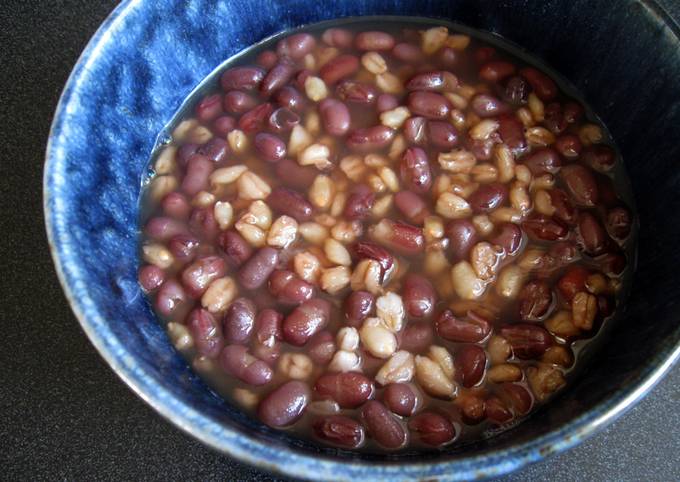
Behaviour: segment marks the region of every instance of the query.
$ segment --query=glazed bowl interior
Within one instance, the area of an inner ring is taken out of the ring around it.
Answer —
[[[224,2],[169,0],[162,2],[134,1],[120,5],[92,40],[72,74],[55,117],[45,173],[45,203],[47,227],[57,268],[69,300],[87,334],[111,366],[139,395],[169,420],[213,447],[266,469],[304,477],[334,478],[427,477],[462,479],[503,473],[569,447],[615,417],[650,388],[679,355],[679,291],[673,280],[680,267],[680,252],[673,242],[680,238],[680,223],[674,222],[680,210],[677,128],[680,124],[680,48],[677,28],[653,2],[621,1],[614,7],[607,1],[534,2],[460,1],[344,1],[320,3],[243,0]],[[266,428],[211,392],[173,349],[136,283],[138,201],[140,181],[156,137],[192,89],[222,61],[253,43],[282,30],[327,19],[360,15],[406,15],[442,18],[499,34],[536,54],[574,84],[612,132],[628,170],[641,223],[636,274],[626,309],[588,367],[569,390],[520,425],[494,438],[445,452],[415,452],[386,456],[356,454],[318,447]]]

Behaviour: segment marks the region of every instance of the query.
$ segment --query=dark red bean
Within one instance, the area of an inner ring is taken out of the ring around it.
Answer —
[[[187,234],[187,227],[183,222],[167,217],[159,216],[150,219],[145,226],[144,230],[145,234],[151,238],[162,241],[165,241],[175,236],[182,234]]]
[[[553,343],[552,338],[548,332],[543,328],[535,324],[523,323],[516,323],[516,324],[502,326],[499,334],[509,342],[513,350],[514,355],[521,359],[535,359],[540,358]]]
[[[267,97],[288,83],[292,78],[295,72],[295,65],[287,59],[284,59],[276,64],[267,74],[264,78],[260,86],[260,94]]]
[[[332,59],[322,66],[319,72],[320,76],[327,85],[332,85],[339,81],[356,73],[359,69],[360,63],[358,58],[354,55],[346,54],[342,54]]]
[[[400,165],[400,176],[406,187],[417,193],[424,193],[428,191],[432,184],[432,175],[427,155],[423,149],[416,147],[409,147],[404,153]]]
[[[522,223],[522,228],[534,239],[549,241],[554,241],[565,238],[569,232],[568,227],[556,218],[537,213],[531,213]]]
[[[599,220],[592,214],[588,212],[582,212],[579,217],[578,227],[581,240],[585,251],[590,255],[595,256],[603,253],[607,246],[608,239],[606,233]]]
[[[271,392],[260,402],[257,412],[259,419],[271,427],[284,427],[292,424],[301,417],[310,399],[310,390],[306,383],[299,381],[289,381]]]
[[[522,236],[522,231],[516,224],[507,222],[509,223],[502,223],[496,228],[496,232],[490,237],[490,242],[503,248],[506,254],[511,256],[516,254],[521,246]]]
[[[281,57],[288,57],[295,60],[302,59],[304,56],[312,51],[316,45],[316,41],[314,37],[307,33],[298,33],[281,39],[277,44],[276,53]]]
[[[406,120],[404,124],[404,134],[407,140],[410,144],[425,145],[428,141],[428,129],[429,123],[425,117],[415,116]]]
[[[515,152],[523,152],[527,147],[526,139],[524,133],[524,126],[518,118],[512,115],[502,115],[498,117],[499,125],[498,133],[503,142]]]
[[[343,312],[348,325],[350,326],[359,327],[362,323],[374,310],[375,298],[370,292],[360,290],[358,291],[352,291],[343,302]]]
[[[357,34],[354,40],[355,47],[360,50],[375,51],[391,50],[396,43],[392,35],[384,32],[376,31],[368,31],[364,32]]]
[[[552,100],[556,97],[558,90],[556,85],[552,79],[542,72],[532,67],[527,67],[520,70],[520,74],[527,80],[540,99],[544,101],[548,101]]]
[[[494,117],[508,112],[510,108],[496,97],[486,94],[477,94],[472,98],[471,103],[472,108],[477,115],[483,118],[490,117]]]
[[[515,106],[519,106],[527,103],[528,96],[530,92],[530,88],[526,80],[519,76],[514,76],[509,78],[505,85],[503,92],[503,97],[505,101]]]
[[[214,216],[214,210],[211,208],[195,208],[192,212],[189,221],[189,225],[190,231],[204,241],[213,242],[216,238],[219,232],[219,227]]]
[[[328,443],[349,449],[356,448],[363,443],[365,436],[363,426],[358,422],[348,417],[340,415],[329,415],[315,420],[311,425],[317,437]]]
[[[282,107],[273,111],[268,120],[268,125],[274,132],[288,132],[293,129],[293,127],[299,124],[301,120],[299,115],[287,107]]]
[[[361,373],[355,372],[345,372],[343,373],[326,373],[317,379],[314,389],[318,396],[325,399],[332,399],[342,408],[357,408],[372,396],[374,392],[374,385],[372,381]]]
[[[256,310],[257,310],[255,303],[250,299],[241,297],[235,300],[229,307],[223,319],[223,328],[225,339],[230,343],[245,343],[251,336],[255,323]]]
[[[443,46],[445,47],[440,48],[436,54],[436,58],[438,62],[438,66],[448,70],[452,70],[456,67],[461,56],[457,51],[449,47]]]
[[[177,160],[181,167],[186,168],[189,158],[195,154],[196,154],[200,146],[197,144],[191,143],[181,145],[179,148],[176,155]]]
[[[500,398],[496,397],[492,397],[487,399],[485,403],[486,415],[489,420],[497,424],[501,424],[505,423],[509,421],[513,418],[512,412],[507,408],[505,404]]]
[[[164,197],[161,203],[162,209],[165,215],[178,219],[185,220],[188,218],[191,211],[191,207],[188,200],[185,195],[176,191],[168,194]]]
[[[254,333],[255,337],[252,349],[255,356],[268,363],[272,363],[278,359],[281,349],[282,330],[281,326],[284,315],[273,309],[263,309],[258,314],[255,320],[255,324]]]
[[[286,145],[284,141],[276,135],[264,132],[261,132],[255,135],[254,142],[255,148],[262,159],[271,162],[277,162],[284,158],[286,154]]]
[[[570,200],[568,195],[563,190],[555,188],[548,191],[551,199],[551,203],[555,209],[554,217],[572,226],[576,221],[576,211]]]
[[[241,91],[234,90],[228,92],[224,95],[223,104],[224,110],[227,112],[240,114],[249,111],[258,105],[258,100],[253,96]]]
[[[285,319],[283,323],[283,338],[289,343],[296,346],[302,346],[316,333],[321,330],[327,325],[330,315],[330,303],[324,299],[315,298],[306,301],[294,309]]]
[[[402,332],[399,333],[400,339],[399,348],[414,353],[422,353],[430,347],[433,341],[434,333],[430,322],[409,322]]]
[[[289,159],[283,159],[275,165],[276,174],[282,183],[292,188],[299,189],[308,190],[319,171],[313,166],[300,166],[296,161]]]
[[[632,228],[632,214],[625,206],[617,206],[607,211],[606,223],[608,232],[615,238],[619,240],[625,240],[629,235]]]
[[[430,213],[424,200],[419,196],[411,191],[401,191],[394,195],[394,203],[396,207],[404,216],[408,220],[416,224],[422,224],[424,220]]]
[[[347,219],[354,220],[359,220],[367,218],[370,214],[372,206],[375,202],[375,193],[367,186],[363,184],[356,185],[348,197],[344,209],[343,214]]]
[[[573,101],[565,103],[563,111],[564,111],[564,116],[567,122],[571,124],[579,121],[582,117],[584,113],[584,109],[581,105]]]
[[[598,187],[591,170],[579,164],[571,164],[563,168],[560,174],[565,183],[570,194],[577,204],[588,206],[593,206],[597,205],[598,199]]]
[[[266,124],[273,111],[273,107],[271,103],[265,103],[259,105],[242,115],[238,122],[238,127],[247,134],[262,130]]]
[[[555,174],[560,170],[561,164],[561,159],[555,150],[546,147],[544,148],[540,148],[533,152],[523,157],[520,161],[526,166],[527,166],[534,175],[539,175],[547,173]]]
[[[199,148],[197,152],[212,161],[216,163],[225,161],[229,151],[229,146],[226,140],[219,137],[214,137],[206,143],[206,144]]]
[[[452,311],[447,309],[442,312],[438,317],[436,323],[436,329],[439,336],[450,341],[465,343],[476,343],[485,339],[489,334],[491,330],[491,326],[488,321],[472,312],[469,312],[465,320],[455,316]]]
[[[265,50],[258,55],[256,59],[257,64],[265,69],[269,69],[273,67],[278,61],[278,55],[272,50]]]
[[[458,133],[455,127],[448,122],[440,121],[427,121],[427,139],[431,142],[433,146],[442,149],[449,149],[458,144]]]
[[[492,183],[482,185],[468,197],[468,201],[474,213],[484,213],[492,211],[504,204],[508,196],[508,191],[506,186],[501,183]]]
[[[331,98],[327,98],[319,102],[318,108],[324,129],[329,135],[340,136],[346,134],[349,129],[351,121],[350,113],[347,107],[343,102]]]
[[[195,347],[198,355],[210,358],[217,358],[221,352],[224,345],[224,340],[219,324],[210,312],[201,308],[196,308],[187,317],[186,324],[192,335]]]
[[[221,75],[220,81],[222,89],[226,92],[234,89],[253,90],[257,88],[265,75],[265,71],[258,67],[235,67],[227,70]]]
[[[269,276],[275,268],[279,259],[278,251],[270,247],[262,247],[242,265],[238,273],[238,279],[241,285],[245,288],[251,290],[257,289],[264,284]]]
[[[556,135],[558,135],[564,132],[568,126],[568,124],[563,114],[562,107],[558,102],[554,102],[547,105],[545,109],[543,125]]]
[[[584,148],[581,154],[581,160],[592,168],[599,171],[604,172],[609,171],[613,166],[615,161],[614,152],[611,147],[602,145],[594,145]]]
[[[228,134],[230,132],[236,128],[236,121],[233,117],[224,115],[226,116],[221,116],[216,119],[215,120],[212,125],[213,132],[217,135],[225,138]]]
[[[394,109],[399,106],[399,101],[397,97],[391,94],[382,94],[378,96],[376,103],[376,110],[380,113]]]
[[[555,142],[555,149],[564,157],[569,159],[573,159],[577,158],[580,154],[582,149],[582,145],[577,135],[567,134],[558,137]]]
[[[413,114],[425,117],[429,119],[444,119],[448,116],[451,106],[448,100],[440,94],[424,91],[416,91],[410,93],[407,98],[407,106]]]
[[[145,292],[150,292],[154,291],[162,285],[166,276],[164,271],[159,267],[152,265],[145,265],[139,270],[138,277],[139,282]]]
[[[384,148],[391,142],[395,134],[395,130],[383,125],[379,125],[373,127],[354,129],[348,136],[346,140],[347,145],[352,149],[362,152],[368,152]]]
[[[396,59],[406,63],[415,64],[423,60],[424,56],[423,52],[418,46],[408,43],[399,43],[394,46],[392,50],[392,54]]]
[[[562,296],[567,302],[571,302],[577,292],[586,292],[586,281],[591,272],[582,266],[571,266],[560,279],[557,284],[557,288]]]
[[[603,272],[608,276],[615,277],[621,275],[625,269],[627,262],[625,255],[621,252],[617,251],[618,252],[609,252],[597,258],[596,260],[600,265]]]
[[[208,189],[209,183],[209,177],[214,169],[214,163],[204,156],[199,154],[194,154],[189,159],[187,163],[187,171],[182,181],[181,190],[189,196],[193,196],[199,192]]]
[[[478,237],[477,232],[472,222],[466,219],[453,220],[447,223],[445,233],[449,240],[449,252],[452,257],[453,262],[468,258],[471,248],[477,243]]]
[[[325,30],[321,37],[323,42],[332,47],[343,48],[347,48],[351,46],[354,38],[354,34],[349,30],[338,28],[332,28]]]
[[[579,258],[578,250],[575,242],[569,241],[560,241],[552,244],[548,252],[548,256],[550,257],[555,268],[559,268],[575,261]]]
[[[383,393],[383,403],[395,414],[405,417],[411,416],[415,411],[417,407],[417,396],[411,387],[405,383],[391,383],[386,386]]]
[[[412,91],[441,91],[445,89],[455,89],[458,85],[458,80],[454,75],[449,72],[443,71],[432,71],[428,72],[420,73],[412,77],[405,85],[406,89]]]
[[[495,61],[490,61],[482,66],[479,71],[479,76],[484,80],[490,82],[497,82],[513,75],[516,71],[515,65],[506,61],[499,60]]]
[[[198,248],[200,244],[198,238],[190,235],[177,235],[170,239],[168,246],[168,248],[176,259],[186,263],[192,260],[197,253]]]
[[[155,305],[157,311],[164,316],[168,317],[178,312],[187,306],[189,299],[187,293],[179,282],[174,279],[169,279],[164,282],[157,293]]]
[[[425,245],[425,241],[422,229],[404,222],[387,220],[388,228],[390,233],[385,239],[381,239],[381,243],[393,250],[401,254],[408,256],[414,256],[424,251]]]
[[[435,446],[441,446],[450,442],[455,438],[456,434],[454,426],[448,419],[441,415],[434,412],[424,412],[415,416],[408,421],[408,426],[412,433],[417,434],[420,441],[428,445]]]
[[[464,138],[465,147],[478,159],[476,160],[486,161],[490,160],[493,154],[494,145],[500,142],[500,137],[497,133],[493,133],[488,139],[482,140],[472,139],[468,133]]]
[[[222,249],[225,255],[226,259],[232,267],[239,267],[252,256],[253,250],[249,243],[237,232],[233,230],[227,230],[229,231],[222,232],[219,237],[219,245]]]
[[[544,281],[535,280],[529,282],[523,287],[518,296],[519,302],[519,316],[524,321],[540,321],[549,315],[549,311],[553,306],[553,294],[549,285]]]
[[[222,112],[222,96],[219,94],[215,94],[203,98],[197,105],[195,109],[197,119],[203,123],[207,123],[218,117]]]
[[[189,295],[196,298],[202,295],[212,281],[225,275],[226,271],[226,263],[220,256],[209,256],[196,260],[182,271],[181,280]]]
[[[414,318],[421,318],[429,316],[433,312],[436,301],[436,292],[430,281],[421,275],[410,273],[404,279],[402,287],[402,297],[407,315]]]
[[[312,360],[317,365],[325,365],[329,363],[336,351],[335,338],[329,331],[324,331],[319,332],[312,336],[307,344],[305,349]]]
[[[476,63],[480,65],[484,64],[496,58],[497,54],[496,50],[492,47],[480,47],[475,50],[473,54],[473,58]]]
[[[381,246],[369,241],[359,241],[352,245],[352,252],[357,259],[372,259],[378,262],[382,269],[383,274],[389,271],[392,267],[394,262],[394,258],[391,253]]]
[[[294,86],[287,85],[275,92],[272,99],[275,102],[282,107],[285,107],[297,112],[303,111],[306,105],[306,101],[300,92]]]
[[[220,365],[226,373],[235,377],[247,384],[255,386],[263,385],[270,382],[273,376],[272,370],[267,363],[249,354],[246,346],[240,345],[227,345],[222,351],[219,358]]]
[[[503,383],[501,386],[501,391],[499,394],[504,401],[519,415],[524,415],[528,413],[533,405],[533,398],[527,389],[520,385],[512,383]]]
[[[310,284],[296,276],[293,272],[286,270],[274,270],[269,277],[269,290],[277,299],[280,303],[291,305],[297,305],[310,299],[314,293],[314,287]]]
[[[284,187],[276,187],[271,193],[267,200],[268,205],[275,211],[285,214],[294,218],[300,222],[308,221],[312,216],[314,212],[313,207],[302,194],[295,190]]]
[[[368,432],[375,441],[382,446],[389,449],[396,449],[404,446],[407,442],[407,433],[404,428],[394,415],[381,403],[374,400],[370,400],[362,407],[361,412],[362,417],[365,422]]]
[[[362,104],[371,104],[375,102],[378,97],[378,91],[374,86],[354,80],[343,80],[336,86],[336,94],[340,99],[349,103]]]

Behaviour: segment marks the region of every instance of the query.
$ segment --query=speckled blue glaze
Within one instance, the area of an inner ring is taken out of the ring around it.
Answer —
[[[426,479],[465,480],[503,474],[574,445],[620,415],[651,388],[680,355],[680,294],[675,281],[680,265],[680,225],[667,221],[680,211],[679,143],[680,101],[677,84],[680,73],[679,30],[653,2],[620,1],[614,11],[607,1],[538,2],[482,0],[411,1],[368,0],[347,2],[166,0],[124,2],[113,12],[88,45],[69,80],[56,113],[47,151],[44,185],[46,224],[57,270],[67,296],[85,332],[113,369],[135,392],[174,424],[216,449],[264,469],[299,477],[332,480]],[[445,18],[498,33],[537,53],[576,85],[607,124],[622,151],[631,177],[642,224],[640,232],[638,274],[626,312],[603,349],[594,355],[590,370],[570,390],[518,427],[499,436],[449,452],[424,452],[385,457],[361,455],[320,448],[263,427],[212,393],[176,353],[149,308],[136,283],[138,198],[141,178],[156,137],[192,89],[223,60],[260,39],[290,27],[343,16],[384,14],[413,15]]]

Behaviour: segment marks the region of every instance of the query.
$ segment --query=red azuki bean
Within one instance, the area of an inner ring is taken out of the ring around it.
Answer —
[[[253,90],[257,88],[264,77],[265,71],[258,67],[235,67],[227,70],[221,75],[220,82],[222,88],[225,92],[236,89]]]
[[[343,48],[347,48],[351,46],[354,38],[354,34],[350,30],[338,28],[332,28],[325,30],[321,37],[323,42],[332,47]]]
[[[448,116],[451,106],[448,100],[442,95],[437,93],[425,91],[414,91],[409,94],[407,98],[407,106],[413,114],[425,117],[431,119],[444,119]]]
[[[211,282],[215,279],[222,277],[226,272],[226,264],[222,258],[218,256],[208,256],[197,260],[185,268],[182,272],[181,278],[182,282],[190,296],[195,297],[201,296]]]
[[[516,254],[521,246],[522,236],[522,231],[516,224],[507,222],[501,224],[497,227],[495,232],[490,239],[490,242],[503,248],[506,254],[511,256]]]
[[[266,96],[270,95],[277,90],[289,82],[295,73],[295,65],[287,59],[283,59],[274,66],[267,74],[264,78],[260,86],[260,91],[261,95]]]
[[[432,184],[432,175],[427,155],[423,149],[416,147],[409,147],[404,153],[400,165],[400,176],[402,181],[408,188],[417,193],[424,193],[428,191]]]
[[[342,80],[336,87],[336,94],[340,99],[349,103],[362,104],[371,104],[375,102],[378,96],[378,91],[374,86],[354,80]]]
[[[255,356],[268,363],[272,363],[278,359],[281,349],[281,345],[279,342],[282,338],[281,324],[284,316],[276,310],[267,308],[260,311],[255,320],[255,324],[254,333],[255,337],[252,349]]]
[[[629,236],[632,226],[632,215],[629,209],[623,206],[617,206],[607,211],[606,220],[607,229],[611,236],[619,240],[623,240]]]
[[[183,145],[179,147],[176,156],[177,160],[181,167],[186,168],[187,163],[189,159],[197,152],[200,146],[193,143],[183,144]]]
[[[291,35],[280,40],[277,44],[276,52],[281,57],[288,57],[295,60],[302,59],[304,56],[312,51],[316,45],[316,41],[314,37],[307,33],[300,33]]]
[[[494,396],[486,400],[485,405],[486,415],[489,420],[494,423],[499,424],[505,423],[511,420],[513,416],[511,412],[500,398]]]
[[[356,372],[345,372],[341,373],[327,373],[318,378],[315,384],[314,389],[317,395],[325,399],[332,399],[342,408],[357,408],[372,396],[374,392],[374,385],[372,381],[363,374]]]
[[[214,163],[204,156],[199,154],[194,154],[189,159],[187,163],[187,171],[182,181],[181,190],[189,196],[193,196],[199,192],[208,189],[210,175],[214,169]]]
[[[299,112],[303,110],[306,104],[303,96],[294,86],[287,85],[275,92],[272,99],[280,106],[288,108],[294,111]]]
[[[522,228],[534,239],[549,241],[555,241],[559,239],[562,239],[568,235],[569,231],[567,226],[557,219],[538,213],[531,213],[522,223]]]
[[[359,69],[360,63],[358,58],[354,55],[346,54],[342,54],[330,60],[320,69],[319,74],[320,76],[327,85],[332,85],[339,81],[356,73]]]
[[[444,90],[446,88],[454,88],[458,86],[458,81],[456,77],[449,72],[443,71],[431,71],[417,74],[408,81],[405,86],[407,90],[438,91]]]
[[[461,417],[463,422],[468,425],[476,425],[482,422],[485,416],[485,401],[479,396],[475,394],[472,394],[457,398],[456,402],[461,413]]]
[[[488,321],[472,312],[469,312],[465,320],[455,316],[452,311],[447,309],[442,312],[438,317],[436,323],[436,329],[438,334],[443,338],[450,341],[466,343],[476,343],[485,339],[491,331],[491,326]]]
[[[190,235],[177,235],[170,239],[168,244],[168,248],[176,259],[184,263],[191,261],[197,253],[200,243],[199,239]]]
[[[359,446],[364,442],[365,435],[363,426],[358,422],[351,418],[341,415],[331,415],[320,418],[317,418],[311,425],[317,437],[328,443],[342,447],[351,449]]]
[[[494,96],[486,94],[477,94],[472,98],[471,103],[472,108],[477,115],[483,118],[497,116],[509,111],[509,107]]]
[[[257,412],[259,419],[269,426],[276,427],[284,427],[292,424],[301,417],[309,401],[311,395],[309,387],[306,383],[299,381],[289,381],[271,392],[260,402]]]
[[[249,243],[237,232],[233,230],[227,230],[229,231],[222,232],[219,237],[219,245],[222,249],[229,264],[234,267],[239,267],[252,256],[253,250]]]
[[[282,107],[273,111],[268,120],[268,125],[274,132],[288,132],[293,129],[294,126],[299,124],[301,120],[299,115],[287,107]]]
[[[224,96],[223,103],[224,110],[227,112],[240,114],[249,111],[258,105],[258,100],[253,96],[247,93],[236,90],[227,92]]]
[[[240,283],[245,289],[253,290],[258,288],[263,285],[278,263],[279,257],[277,249],[269,247],[262,247],[242,265],[237,275]]]
[[[218,163],[226,160],[226,158],[229,152],[229,146],[226,140],[219,137],[214,137],[205,144],[199,148],[197,152],[212,161]]]
[[[211,208],[195,208],[192,212],[189,221],[189,227],[191,232],[200,238],[205,241],[213,242],[219,233],[219,227],[214,217],[214,210]]]
[[[411,222],[418,224],[422,224],[424,219],[430,214],[426,204],[420,196],[410,191],[407,190],[398,192],[394,197],[394,203],[398,210]]]
[[[548,332],[543,328],[535,324],[525,323],[517,323],[510,325],[506,325],[500,328],[500,335],[509,342],[513,350],[514,355],[521,359],[536,359],[542,356],[545,352],[553,343],[552,338]]]
[[[407,442],[408,436],[404,428],[394,415],[381,403],[374,400],[369,400],[361,409],[361,415],[365,422],[368,432],[375,441],[382,446],[389,449],[396,449],[404,446]]]
[[[268,119],[273,111],[273,107],[271,103],[264,103],[255,107],[242,115],[238,122],[238,127],[246,133],[252,133],[263,129]]]
[[[503,383],[501,386],[501,390],[500,394],[506,403],[511,406],[518,415],[524,415],[528,413],[533,405],[533,398],[529,391],[521,385],[512,383]]]
[[[139,282],[145,292],[150,292],[154,291],[162,285],[166,276],[164,271],[159,267],[152,265],[145,265],[139,270],[138,277]]]
[[[567,302],[571,302],[576,293],[586,291],[586,281],[590,273],[587,269],[582,266],[577,265],[569,268],[559,280],[557,284],[557,288],[562,296]]]
[[[354,40],[355,47],[360,50],[376,51],[391,50],[396,43],[393,36],[387,33],[378,31],[367,31],[357,34]]]
[[[497,53],[495,48],[491,47],[483,46],[485,47],[478,47],[473,53],[473,58],[476,63],[480,65],[484,64],[496,58]]]
[[[329,363],[336,351],[335,338],[329,331],[324,330],[317,333],[310,338],[305,348],[307,353],[315,364],[320,365],[325,365]]]
[[[421,442],[433,446],[441,446],[450,442],[455,438],[456,432],[452,423],[445,417],[437,413],[428,411],[419,414],[410,419],[408,423],[408,427],[412,433],[416,433]]]
[[[246,346],[233,344],[225,346],[219,357],[220,366],[226,373],[235,377],[247,384],[255,386],[262,385],[270,382],[273,376],[272,370],[267,363],[249,354]]]
[[[363,184],[356,185],[348,197],[344,208],[343,215],[348,219],[352,220],[365,219],[370,215],[371,208],[375,202],[375,193],[367,186]]]
[[[568,126],[568,124],[563,114],[562,107],[558,102],[554,102],[547,105],[545,109],[543,125],[555,134],[560,134],[565,131]]]
[[[376,102],[376,110],[380,113],[394,109],[399,106],[399,101],[397,97],[391,94],[384,94],[379,95]]]
[[[256,59],[257,64],[265,69],[269,69],[273,67],[278,61],[278,55],[272,50],[265,50],[258,55]]]
[[[592,145],[583,149],[581,156],[581,160],[592,168],[599,171],[604,172],[609,171],[613,166],[615,161],[614,152],[611,147],[603,145]]]
[[[155,305],[157,311],[163,315],[168,317],[179,311],[180,308],[186,306],[189,300],[187,293],[179,282],[174,279],[169,279],[164,282],[157,293]]]
[[[602,270],[606,275],[614,277],[619,276],[625,269],[627,262],[625,255],[619,251],[614,252],[609,252],[597,258],[596,260],[600,265]]]
[[[285,157],[286,153],[286,145],[284,141],[276,135],[264,132],[260,132],[255,135],[254,142],[255,148],[262,159],[271,162],[277,162]]]
[[[178,219],[185,220],[188,218],[191,211],[191,207],[188,200],[185,195],[176,191],[168,194],[164,197],[161,203],[162,209],[165,215]]]
[[[269,290],[277,299],[280,303],[291,305],[297,305],[310,299],[314,293],[314,287],[310,284],[296,276],[293,272],[286,270],[274,270],[269,277]]]
[[[312,184],[319,170],[312,166],[300,166],[296,161],[289,159],[283,159],[275,165],[276,174],[282,183],[292,188],[307,190]]]
[[[519,76],[513,76],[506,81],[502,96],[505,101],[515,106],[526,104],[530,92],[530,88],[526,80]]]
[[[423,60],[424,56],[423,52],[418,46],[408,43],[399,43],[394,46],[392,50],[392,54],[396,59],[406,63],[414,64]]]
[[[298,346],[304,345],[309,339],[313,335],[324,328],[328,323],[330,315],[330,303],[324,299],[318,298],[314,298],[304,302],[293,310],[285,319],[283,323],[283,334],[284,340],[293,345]]]
[[[478,239],[477,231],[471,221],[464,219],[453,220],[447,223],[445,232],[449,240],[449,252],[452,257],[452,261],[457,261],[467,258],[471,249],[476,243]]]
[[[318,108],[324,129],[329,135],[340,136],[346,134],[349,129],[351,122],[350,114],[349,110],[345,104],[338,100],[330,98],[326,98],[319,103]]]
[[[499,125],[498,133],[503,142],[514,151],[521,152],[525,150],[527,146],[526,139],[524,133],[524,127],[520,120],[516,116],[510,115],[502,115],[498,117]]]
[[[414,318],[421,318],[429,316],[433,312],[436,301],[436,292],[430,281],[426,278],[417,274],[412,273],[407,275],[404,279],[402,287],[402,297],[407,315]]]
[[[159,216],[150,219],[145,226],[144,231],[147,236],[156,240],[164,241],[180,234],[187,234],[187,228],[184,223],[175,219],[163,216]]]
[[[578,103],[573,101],[565,103],[563,111],[564,111],[564,116],[567,122],[571,124],[576,122],[580,120],[584,113],[584,108]]]
[[[520,161],[526,166],[527,166],[534,175],[539,175],[547,173],[555,174],[560,170],[561,164],[560,158],[556,151],[551,148],[544,147],[546,148],[541,148],[523,157]]]
[[[356,129],[350,132],[346,140],[347,145],[352,149],[362,152],[367,152],[377,150],[386,147],[392,140],[395,134],[395,130],[382,125]]]
[[[236,128],[236,120],[230,116],[225,115],[219,117],[213,122],[212,126],[213,132],[217,135],[225,138],[228,134],[230,132]]]
[[[568,195],[563,190],[555,188],[548,191],[551,199],[551,203],[555,209],[554,217],[572,226],[576,221],[576,211],[571,202]]]
[[[579,253],[575,242],[571,241],[559,241],[552,244],[548,252],[548,255],[552,261],[553,267],[558,268],[573,262],[579,259]]]
[[[595,256],[603,253],[606,248],[608,239],[606,233],[599,220],[592,214],[588,212],[582,212],[579,217],[578,229],[584,249],[590,255]]]
[[[577,204],[588,206],[595,206],[598,201],[598,189],[597,184],[591,170],[579,164],[571,164],[563,168],[561,172],[561,176],[564,181],[569,192]]]
[[[359,327],[366,318],[373,312],[375,303],[375,298],[370,292],[360,290],[358,291],[352,291],[345,299],[343,305],[343,311],[345,319],[350,326]]]
[[[210,312],[202,308],[197,308],[190,312],[186,321],[186,324],[192,335],[195,347],[198,355],[210,358],[217,358],[224,347],[224,340],[219,324]]]
[[[235,300],[229,307],[223,319],[223,330],[226,341],[230,343],[244,343],[250,338],[255,324],[256,306],[254,302],[250,299],[241,297]]]
[[[411,144],[422,145],[426,144],[428,140],[427,135],[428,134],[427,130],[429,123],[424,117],[414,116],[406,120],[403,127],[406,140]]]
[[[404,255],[415,255],[424,251],[425,241],[422,229],[401,221],[390,222],[391,235],[383,241],[386,246]]]
[[[580,154],[582,149],[582,145],[577,135],[565,134],[560,136],[556,139],[554,147],[562,156],[569,159],[573,159],[577,158]]]
[[[414,353],[421,353],[428,349],[431,345],[434,337],[434,333],[430,322],[409,322],[402,332],[399,333],[400,339],[399,348]]]
[[[442,149],[449,149],[458,144],[458,133],[455,127],[448,122],[440,121],[428,121],[426,125],[427,127],[427,139],[431,142],[433,146]]]
[[[391,253],[381,246],[375,243],[368,241],[358,241],[352,247],[352,252],[357,259],[372,259],[378,262],[382,268],[383,274],[389,271],[392,267],[394,262],[394,258]]]
[[[275,211],[285,214],[294,218],[300,222],[308,221],[312,216],[314,212],[313,206],[307,200],[304,195],[292,189],[284,187],[278,187],[273,189],[267,200],[268,205]]]
[[[386,386],[383,393],[383,403],[394,413],[401,416],[407,417],[413,414],[417,407],[417,396],[411,387],[405,383],[391,383]]]
[[[553,303],[553,294],[549,285],[544,281],[534,280],[526,284],[521,290],[518,297],[519,301],[519,316],[524,321],[539,321],[543,319],[548,315]]]
[[[484,213],[492,211],[504,204],[508,196],[508,191],[506,186],[501,183],[489,183],[481,186],[469,196],[468,201],[474,213]]]
[[[219,94],[215,94],[203,98],[197,105],[195,109],[197,119],[203,123],[207,123],[213,120],[222,113],[222,96]]]
[[[514,74],[516,70],[515,65],[509,62],[501,60],[491,61],[483,65],[482,66],[479,71],[479,76],[484,80],[490,82],[498,82]]]
[[[520,70],[520,74],[527,80],[540,99],[544,101],[550,101],[556,97],[558,90],[556,85],[552,79],[542,72],[532,67],[527,67]]]
[[[485,161],[490,160],[493,154],[493,148],[495,144],[500,142],[500,137],[497,133],[493,133],[488,139],[481,140],[473,139],[468,134],[464,138],[465,147],[479,160]]]

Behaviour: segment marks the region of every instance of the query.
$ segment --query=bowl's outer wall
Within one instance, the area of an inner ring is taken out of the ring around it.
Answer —
[[[677,321],[679,291],[673,280],[680,265],[680,253],[675,245],[679,237],[680,197],[676,195],[680,173],[676,165],[679,154],[680,97],[676,83],[680,75],[680,51],[676,34],[661,13],[639,1],[592,1],[405,1],[309,2],[170,0],[163,2],[134,2],[122,4],[92,40],[65,89],[52,131],[45,177],[45,201],[48,229],[57,266],[71,302],[86,332],[111,365],[144,399],[177,424],[212,445],[259,466],[301,476],[345,478],[401,476],[467,478],[504,472],[577,442],[614,407],[640,387],[677,349],[680,333]],[[268,35],[303,24],[336,17],[382,14],[440,17],[497,33],[536,53],[575,85],[609,128],[623,154],[632,182],[641,223],[637,272],[626,315],[585,376],[553,404],[512,431],[445,456],[434,454],[409,454],[396,458],[409,466],[363,464],[364,459],[376,461],[385,459],[316,448],[262,427],[210,392],[172,348],[137,286],[137,214],[140,179],[156,136],[190,91],[224,59]],[[347,461],[341,466],[329,462],[340,455]],[[296,446],[296,454],[282,448]],[[428,463],[433,459],[453,465]]]

